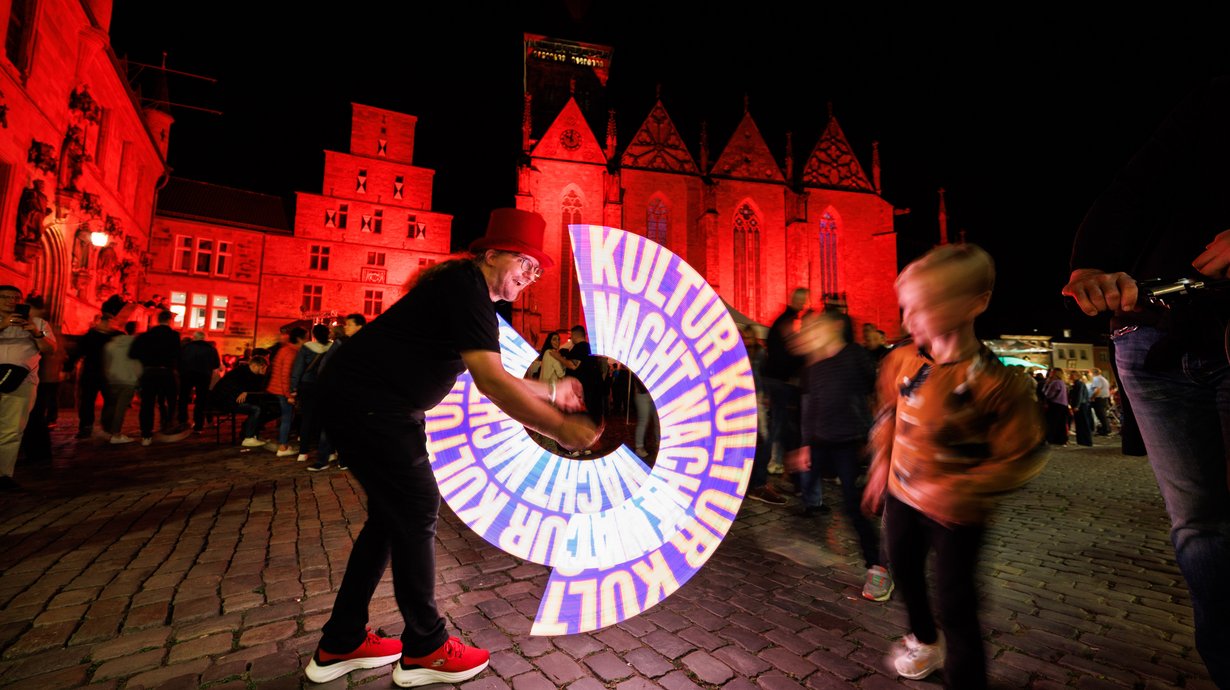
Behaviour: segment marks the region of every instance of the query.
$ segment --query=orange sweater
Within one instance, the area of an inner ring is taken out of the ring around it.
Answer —
[[[978,524],[986,520],[1000,495],[1018,489],[1042,471],[1048,457],[1040,408],[1036,400],[1036,384],[1018,367],[1006,367],[985,346],[978,354],[959,362],[938,365],[909,342],[894,348],[882,362],[877,387],[877,416],[871,437],[873,470],[888,462],[887,489],[893,496],[942,524]],[[923,376],[918,375],[925,366],[929,369]]]
[[[278,395],[286,396],[290,390],[290,382],[292,367],[300,345],[296,344],[286,344],[279,348],[272,363],[271,373],[267,387],[267,392]]]

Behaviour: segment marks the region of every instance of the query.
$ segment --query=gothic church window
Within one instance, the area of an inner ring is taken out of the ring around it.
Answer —
[[[656,198],[651,200],[647,212],[646,235],[648,239],[662,246],[666,246],[667,240],[667,229],[669,217],[669,211],[662,200]]]
[[[830,213],[826,212],[821,217],[819,223],[819,251],[820,281],[820,291],[823,296],[836,295],[840,292],[837,277],[838,264],[837,245],[837,223]]]
[[[743,204],[735,215],[733,232],[734,236],[733,248],[734,258],[734,302],[737,307],[746,310],[751,314],[756,314],[761,291],[760,282],[760,223],[755,211],[747,204]]]
[[[564,269],[561,273],[560,294],[560,317],[563,322],[558,325],[564,329],[581,323],[582,308],[579,291],[574,271]],[[563,239],[563,257],[572,257],[571,239],[568,230],[569,225],[582,223],[582,201],[576,191],[569,191],[561,202],[561,232]]]

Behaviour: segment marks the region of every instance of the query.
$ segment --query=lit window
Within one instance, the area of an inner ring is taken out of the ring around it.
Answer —
[[[189,312],[189,322],[188,327],[192,329],[202,329],[205,327],[208,310],[208,295],[195,293],[192,296],[192,303]]]
[[[174,291],[170,293],[170,302],[169,309],[175,316],[174,321],[177,327],[182,328],[187,309],[187,293]]]
[[[226,317],[229,298],[225,296],[213,296],[213,306],[211,323],[209,329],[217,331],[224,330],[226,326]]]

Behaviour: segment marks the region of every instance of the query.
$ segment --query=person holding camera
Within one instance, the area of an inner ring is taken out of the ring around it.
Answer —
[[[30,315],[30,305],[20,303],[23,295],[21,290],[11,285],[2,285],[0,289],[0,492],[20,491],[21,487],[14,479],[14,472],[23,434],[36,397],[39,363],[42,356],[55,350],[57,344],[47,323],[40,318]]]
[[[1061,290],[1088,316],[1111,311],[1112,348],[1122,391],[1137,423],[1169,517],[1176,561],[1187,582],[1193,609],[1196,646],[1215,685],[1230,689],[1230,526],[1230,489],[1227,482],[1230,441],[1230,366],[1227,351],[1230,317],[1230,292],[1211,289],[1159,303],[1145,281],[1230,279],[1230,125],[1230,76],[1221,76],[1198,88],[1178,105],[1088,211],[1077,232],[1072,251],[1070,280]]]

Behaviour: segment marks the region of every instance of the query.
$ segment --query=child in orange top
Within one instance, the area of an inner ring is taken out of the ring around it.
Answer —
[[[877,415],[871,438],[873,457],[862,502],[865,513],[884,513],[884,538],[897,587],[906,604],[910,631],[892,661],[898,675],[918,680],[943,667],[947,688],[986,688],[986,663],[977,608],[976,565],[987,521],[998,499],[1041,473],[1047,455],[1035,384],[1021,369],[1006,367],[975,336],[974,319],[988,307],[995,276],[993,261],[986,252],[972,244],[938,246],[906,267],[895,282],[904,323],[914,340],[895,347],[882,362],[877,385]],[[936,550],[935,573],[943,641],[939,635],[929,602],[924,568],[929,550]]]

